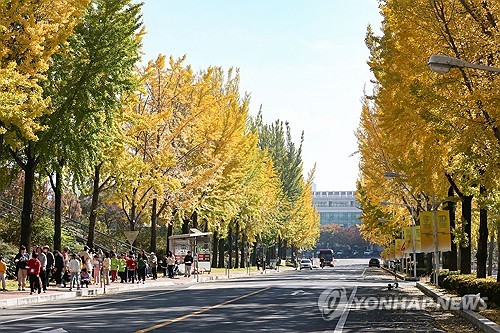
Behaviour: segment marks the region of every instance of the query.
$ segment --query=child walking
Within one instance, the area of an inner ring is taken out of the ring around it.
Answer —
[[[3,256],[0,255],[0,280],[2,284],[2,288],[1,291],[7,291],[6,286],[6,282],[5,278],[7,269],[6,264],[3,260]]]
[[[100,283],[101,265],[99,257],[99,255],[95,254],[93,260],[92,264],[93,266],[93,278],[95,285],[99,285]]]
[[[41,292],[41,285],[40,274],[41,264],[39,260],[37,258],[37,254],[33,251],[31,257],[28,262],[28,274],[30,285],[30,295],[32,295],[35,289],[37,289],[39,295]]]
[[[83,267],[81,270],[80,279],[81,279],[81,283],[82,289],[85,285],[88,289],[90,282],[91,278],[88,272],[86,267]]]
[[[72,291],[76,281],[77,289],[78,290],[80,290],[80,281],[81,263],[79,259],[78,260],[76,254],[72,254],[72,258],[69,262],[69,269],[71,273],[70,284],[70,289],[68,290]]]

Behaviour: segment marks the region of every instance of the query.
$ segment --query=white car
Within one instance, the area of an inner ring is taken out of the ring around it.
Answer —
[[[308,269],[312,270],[313,266],[312,261],[309,259],[302,259],[300,263],[300,270],[304,269]]]

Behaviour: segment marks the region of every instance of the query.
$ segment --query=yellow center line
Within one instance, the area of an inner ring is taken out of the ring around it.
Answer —
[[[215,305],[206,307],[202,309],[198,310],[182,316],[172,319],[166,321],[147,328],[136,331],[135,333],[144,333],[155,330],[186,319],[219,307],[232,303],[239,300],[271,289],[271,287],[267,287],[237,297],[223,302]]]

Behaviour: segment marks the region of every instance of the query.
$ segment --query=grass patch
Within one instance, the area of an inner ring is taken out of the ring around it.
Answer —
[[[500,308],[496,307],[498,308],[487,309],[480,311],[479,314],[498,324],[500,324]]]

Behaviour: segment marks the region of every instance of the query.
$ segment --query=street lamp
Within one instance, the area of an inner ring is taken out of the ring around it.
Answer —
[[[469,63],[460,59],[444,55],[438,55],[434,54],[430,56],[428,64],[431,70],[435,72],[443,74],[449,72],[451,68],[470,68],[500,73],[500,68],[488,66]]]
[[[408,204],[395,203],[387,202],[380,202],[381,207],[382,206],[388,206],[390,205],[403,207],[407,207],[410,209],[412,226],[411,224],[412,230],[412,241],[413,263],[413,274],[414,278],[417,278],[416,262],[416,242],[415,244],[416,239],[415,230],[416,222],[414,217],[414,213],[413,206],[412,206]],[[385,172],[384,175],[385,177]]]

